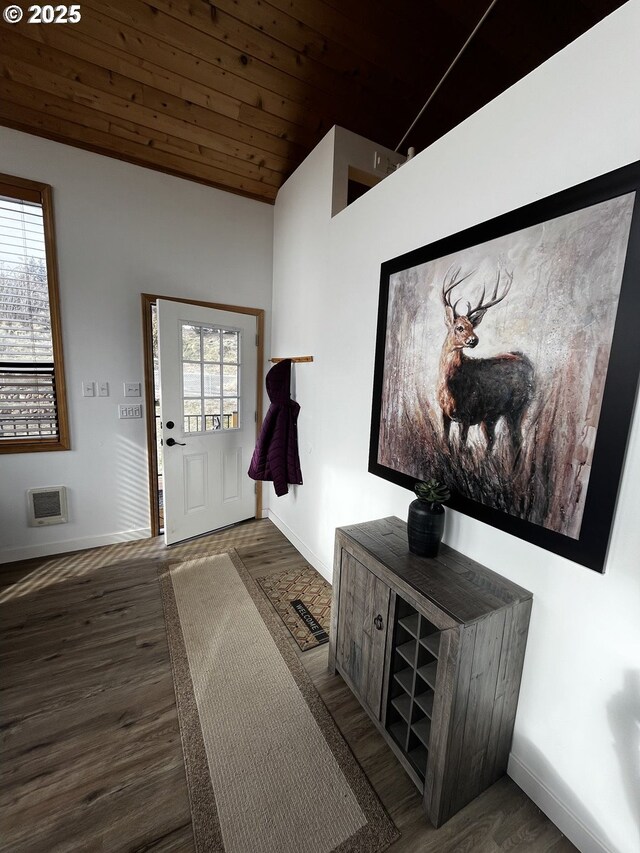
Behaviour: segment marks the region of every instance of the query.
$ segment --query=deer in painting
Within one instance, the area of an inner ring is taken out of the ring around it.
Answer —
[[[445,437],[451,447],[450,430],[452,421],[459,424],[460,444],[465,446],[469,429],[473,425],[479,425],[486,440],[488,453],[494,448],[496,424],[503,417],[507,425],[515,462],[521,448],[521,423],[534,391],[534,368],[528,357],[520,352],[511,352],[488,358],[470,358],[462,350],[475,348],[479,341],[476,331],[487,311],[504,300],[513,283],[513,274],[506,271],[501,288],[502,272],[499,268],[491,296],[485,302],[486,286],[475,308],[466,301],[466,311],[459,310],[460,298],[452,305],[452,292],[473,273],[461,277],[461,269],[447,272],[442,288],[447,336],[442,348],[437,396],[442,412]]]

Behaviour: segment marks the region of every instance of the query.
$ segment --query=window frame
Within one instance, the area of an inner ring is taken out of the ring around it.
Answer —
[[[184,358],[184,326],[194,327],[193,323],[181,320],[180,329],[181,361],[181,370],[182,430],[183,437],[222,434],[241,429],[239,408],[241,397],[241,363],[242,330],[231,326],[214,326],[203,323],[196,324],[200,330],[206,328],[217,331],[220,337],[220,360],[217,362],[205,360],[202,338],[201,334],[200,361]],[[200,365],[201,387],[200,396],[188,397],[185,392],[184,364],[196,364]],[[218,395],[204,394],[204,369],[207,364],[216,364],[220,371],[220,390]],[[206,429],[206,418],[210,416],[204,412],[204,404],[206,399],[218,399],[220,403],[220,428]],[[237,337],[237,344],[236,361],[224,361],[224,333],[234,333]],[[231,366],[236,368],[236,392],[232,394],[224,394],[224,366]],[[224,402],[230,399],[236,399],[238,408],[235,413],[238,422],[233,426],[224,427],[224,418],[232,415],[224,413]],[[184,422],[189,417],[200,417],[205,428],[187,432],[184,427]],[[191,400],[201,400],[201,415],[188,415],[185,410],[185,403]]]
[[[58,270],[53,209],[52,187],[44,183],[0,173],[0,196],[42,205],[49,306],[53,355],[56,411],[58,430],[58,436],[13,438],[0,441],[0,454],[70,450],[70,442],[60,309]]]

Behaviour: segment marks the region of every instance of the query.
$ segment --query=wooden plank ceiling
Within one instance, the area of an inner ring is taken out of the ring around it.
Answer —
[[[26,131],[272,203],[280,186],[333,124],[338,124],[394,149],[488,5],[488,0],[110,0],[82,0],[79,24],[29,24],[26,17],[18,24],[0,23],[0,124]],[[421,150],[623,3],[610,0],[500,0],[404,145]]]

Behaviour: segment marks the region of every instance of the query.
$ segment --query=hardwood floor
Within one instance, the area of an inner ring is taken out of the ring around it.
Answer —
[[[182,753],[157,575],[161,562],[235,548],[253,576],[305,564],[304,559],[267,519],[249,523],[169,549],[154,539],[0,567],[0,595],[2,776],[0,784],[0,850],[21,853],[72,851],[188,851],[194,850]],[[496,853],[510,851],[566,853],[575,849],[509,778],[505,777],[436,832],[423,818],[418,793],[341,678],[327,674],[327,645],[299,654],[328,707],[403,836],[390,848],[391,853]]]

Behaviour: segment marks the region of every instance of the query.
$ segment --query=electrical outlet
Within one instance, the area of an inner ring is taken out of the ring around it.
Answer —
[[[95,383],[92,381],[84,381],[82,384],[82,393],[84,397],[95,397]]]
[[[118,406],[118,415],[119,419],[127,419],[142,418],[142,404],[128,405],[121,405]]]
[[[109,397],[109,383],[105,381],[106,382],[98,382],[98,395],[101,397]]]

